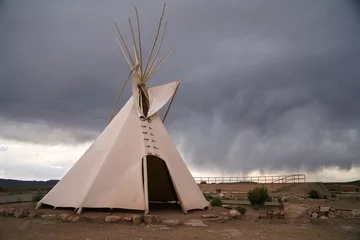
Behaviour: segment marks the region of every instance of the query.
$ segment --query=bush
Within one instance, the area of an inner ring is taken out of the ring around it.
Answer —
[[[263,187],[257,187],[254,189],[249,191],[247,196],[248,198],[248,199],[252,205],[264,205],[265,202],[270,200],[271,199],[268,193],[267,188]]]
[[[246,208],[240,206],[235,209],[241,213],[241,215],[245,215],[245,214],[247,210]]]
[[[213,199],[214,197],[210,195],[203,194],[207,201],[208,200],[209,201]]]
[[[201,181],[200,184],[207,184],[207,182],[205,181]]]
[[[34,196],[33,196],[32,200],[35,202],[39,202],[43,197],[42,195],[38,194]]]
[[[214,206],[222,206],[222,202],[220,198],[216,197],[211,200],[211,205]]]
[[[320,197],[319,193],[315,190],[311,190],[309,193],[309,198],[316,199],[320,199]]]

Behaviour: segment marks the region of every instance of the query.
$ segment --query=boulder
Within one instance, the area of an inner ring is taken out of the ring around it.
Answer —
[[[201,217],[206,219],[213,218],[218,218],[219,216],[215,214],[205,214],[201,215]]]
[[[167,226],[170,227],[180,226],[181,224],[182,223],[178,220],[163,220],[162,223]]]
[[[120,222],[122,218],[119,216],[117,216],[109,215],[105,217],[105,222],[107,223],[111,223]]]
[[[229,212],[229,216],[232,218],[236,218],[241,215],[240,212],[234,209],[231,209]]]
[[[143,220],[143,217],[140,215],[133,215],[132,217],[132,221],[134,225],[138,225],[142,224]]]
[[[203,221],[199,219],[190,219],[192,220],[185,221],[184,224],[185,226],[200,227],[207,227],[207,225],[203,223]]]
[[[154,215],[145,215],[143,218],[144,223],[148,225],[160,224],[161,223],[161,219],[158,216]]]
[[[314,211],[311,215],[312,218],[318,218],[318,214],[315,212]]]
[[[220,222],[225,222],[225,218],[223,217],[219,217],[215,218],[207,218],[203,220],[205,221]],[[227,219],[226,220],[230,219],[228,218],[230,217],[226,217]]]
[[[0,211],[0,216],[7,216],[7,210],[5,208],[1,208]]]
[[[56,219],[57,217],[57,215],[55,214],[43,214],[42,213],[41,218],[46,219]]]
[[[16,210],[15,208],[3,208],[5,209],[1,209],[0,212],[1,216],[6,216],[4,217],[13,216]]]
[[[285,217],[290,221],[295,221],[308,222],[309,220],[308,218],[310,214],[308,213],[309,207],[301,204],[294,204],[285,202],[284,205]]]
[[[321,206],[319,210],[320,210],[321,213],[328,213],[330,211],[331,207],[329,206]]]
[[[336,218],[335,214],[333,213],[335,212],[328,212],[328,217],[331,218]]]
[[[66,221],[71,217],[70,214],[66,213],[61,213],[60,215],[59,213],[59,217],[62,221]]]
[[[125,216],[121,219],[126,222],[131,222],[132,224],[132,217],[128,216]]]
[[[354,216],[360,216],[360,209],[352,209],[351,211],[351,215]]]
[[[222,205],[223,208],[229,209],[233,209],[234,208],[230,205]]]
[[[33,211],[28,214],[28,218],[36,218],[40,216],[41,214],[39,212]]]
[[[17,209],[14,213],[13,216],[17,218],[27,217],[29,214],[28,210],[21,209]]]
[[[74,222],[75,222],[79,221],[80,217],[78,216],[69,216],[71,217],[67,218],[67,221]]]

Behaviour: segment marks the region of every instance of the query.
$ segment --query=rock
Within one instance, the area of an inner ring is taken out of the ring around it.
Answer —
[[[329,218],[336,218],[335,214],[333,212],[329,212],[328,215]]]
[[[162,223],[167,226],[170,227],[180,226],[181,224],[182,223],[178,220],[163,220]]]
[[[330,206],[321,206],[320,208],[320,212],[325,213],[329,212],[331,208]]]
[[[0,211],[0,216],[7,216],[7,210],[5,208],[1,208]]]
[[[171,228],[167,226],[164,226],[157,229],[161,230],[170,230]]]
[[[1,215],[6,217],[11,216],[13,216],[16,210],[15,208],[6,208],[1,210]]]
[[[200,227],[207,227],[207,225],[203,223],[203,221],[199,219],[190,219],[192,220],[185,221],[184,224],[185,226]]]
[[[201,215],[201,217],[206,219],[213,218],[218,218],[219,216],[215,214],[205,214]]]
[[[104,218],[100,216],[82,216],[77,220],[84,222],[103,222],[104,220]],[[73,217],[67,220],[71,221],[69,220],[74,220],[76,216]]]
[[[70,214],[66,213],[61,213],[59,216],[59,217],[62,221],[66,221],[71,217]]]
[[[66,219],[71,222],[75,222],[79,221],[80,217],[78,216],[71,216],[68,218]]]
[[[23,217],[27,217],[29,213],[27,210],[21,209],[19,209],[15,211],[13,215],[14,217],[19,218]]]
[[[319,219],[328,219],[328,217],[324,216],[320,216]]]
[[[359,216],[360,214],[360,209],[352,209],[351,211],[351,215],[354,216]]]
[[[220,212],[220,215],[227,216],[229,215],[229,212]]]
[[[314,211],[311,215],[312,218],[318,218],[318,214],[315,212]]]
[[[35,211],[32,212],[31,211],[28,215],[28,218],[36,218],[40,216],[41,214]]]
[[[231,218],[235,218],[241,215],[240,212],[234,209],[232,209],[229,211],[229,215]]]
[[[285,217],[290,221],[300,221],[307,222],[309,221],[308,217],[311,215],[308,212],[309,207],[304,205],[298,204],[294,204],[285,202],[284,205]]]
[[[56,219],[57,217],[57,215],[55,214],[43,214],[42,213],[41,218],[46,219]]]
[[[219,222],[223,222],[226,220],[222,217],[218,217],[216,218],[208,218],[203,220],[206,221],[210,221]],[[230,218],[228,217],[227,216],[228,219],[227,220]]]
[[[121,221],[121,217],[119,216],[117,216],[109,215],[105,217],[105,222],[108,223],[113,223]]]
[[[221,198],[222,198],[226,195],[223,193],[221,193],[217,195]]]
[[[124,219],[122,220],[127,221],[132,221],[132,217],[126,216],[122,218]]]
[[[134,215],[133,214],[132,219],[134,225],[138,225],[142,224],[143,221],[143,217],[140,215]]]
[[[244,235],[243,233],[236,229],[226,229],[221,231],[222,233],[221,235],[229,237],[236,237]]]
[[[222,205],[223,208],[229,209],[233,209],[234,208],[230,205]]]
[[[145,215],[143,218],[144,223],[148,225],[153,224],[157,224],[161,223],[161,219],[157,216],[153,215]]]

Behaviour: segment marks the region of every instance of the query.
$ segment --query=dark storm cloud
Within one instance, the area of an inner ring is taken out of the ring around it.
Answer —
[[[304,166],[314,171],[322,166],[338,166],[347,169],[360,162],[360,115],[359,94],[360,26],[359,9],[355,1],[278,1],[200,1],[192,2],[168,1],[166,15],[169,22],[165,48],[175,43],[174,51],[149,84],[160,84],[182,77],[184,81],[180,87],[166,124],[175,141],[198,167],[214,166],[230,171],[249,171],[253,169],[297,169]],[[6,134],[0,133],[2,137],[52,143],[68,141],[85,141],[91,139],[104,128],[121,85],[129,72],[113,37],[116,33],[112,21],[116,21],[129,37],[127,17],[134,19],[133,6],[137,6],[140,12],[144,41],[149,48],[155,32],[162,5],[162,1],[142,2],[107,1],[103,3],[92,1],[31,2],[33,3],[7,1],[2,7],[0,19],[0,80],[0,119],[10,127],[12,121],[17,125],[33,123],[34,127],[26,126],[27,134],[20,134],[17,128],[6,127]],[[48,129],[40,127],[36,124],[39,120],[47,122]],[[130,95],[129,87],[122,100],[122,105]]]

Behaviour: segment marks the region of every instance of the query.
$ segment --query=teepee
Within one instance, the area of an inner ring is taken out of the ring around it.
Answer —
[[[84,154],[54,187],[39,201],[37,208],[44,204],[57,208],[64,207],[75,208],[79,215],[83,208],[102,208],[140,210],[147,214],[149,210],[149,202],[175,202],[179,203],[184,213],[193,209],[204,209],[209,205],[184,162],[163,123],[182,79],[166,84],[147,88],[146,84],[169,54],[170,50],[161,58],[157,58],[165,35],[166,25],[156,51],[154,51],[159,35],[165,8],[165,4],[156,34],[156,36],[145,65],[143,65],[142,45],[141,44],[139,18],[136,7],[138,39],[136,38],[129,18],[129,22],[133,43],[133,55],[131,54],[117,25],[115,24],[122,42],[115,38],[129,66],[131,71],[122,89],[116,102],[108,125]],[[115,115],[116,107],[122,92],[132,74],[132,95],[120,111]],[[158,111],[170,101],[170,103],[163,119],[159,116]]]

